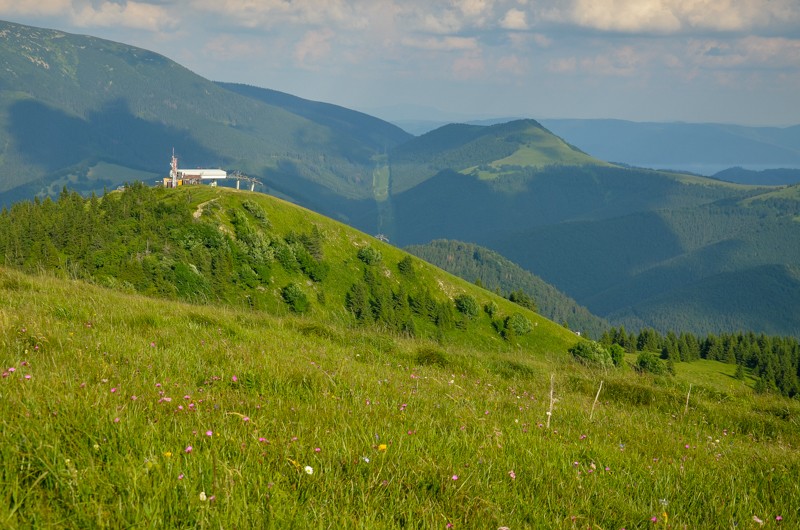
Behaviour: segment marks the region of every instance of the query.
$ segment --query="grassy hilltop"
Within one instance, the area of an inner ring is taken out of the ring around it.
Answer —
[[[55,203],[23,203],[14,207],[39,214],[38,257],[5,243],[2,255],[17,268],[50,272],[35,275],[0,267],[0,463],[0,527],[113,527],[550,528],[703,528],[756,527],[755,517],[770,525],[796,526],[800,492],[797,484],[800,405],[796,401],[752,393],[753,379],[734,379],[734,365],[710,361],[677,364],[675,378],[640,375],[628,366],[603,370],[577,363],[566,350],[579,340],[572,332],[520,307],[356,231],[280,200],[247,192],[204,188],[158,190],[136,187],[87,202],[67,192]],[[382,307],[381,289],[393,295],[429,293],[426,308]],[[502,333],[503,315],[519,314],[533,324],[528,333]],[[472,297],[479,307],[495,304],[493,316],[455,309],[460,295]],[[353,294],[363,282],[370,304],[361,318]],[[88,230],[80,224],[79,207],[104,221]],[[305,296],[305,306],[284,292],[291,283]],[[46,223],[46,212],[61,214],[58,223]],[[53,230],[76,237],[45,238]]]

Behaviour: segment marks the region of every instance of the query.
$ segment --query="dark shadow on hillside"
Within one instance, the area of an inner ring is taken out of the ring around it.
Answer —
[[[99,110],[89,113],[85,120],[35,101],[21,101],[13,104],[9,110],[9,133],[16,147],[27,163],[38,166],[51,173],[73,166],[87,159],[100,159],[127,167],[166,174],[172,147],[186,160],[191,160],[193,166],[222,159],[219,155],[199,144],[188,131],[141,119],[132,114],[126,101],[118,99],[108,103]]]

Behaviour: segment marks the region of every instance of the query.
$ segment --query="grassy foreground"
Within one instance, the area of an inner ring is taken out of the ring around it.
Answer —
[[[319,321],[164,301],[102,289],[91,285],[0,270],[0,528],[186,527],[213,528],[748,528],[798,525],[800,455],[799,403],[753,394],[744,384],[724,375],[726,364],[698,365],[708,375],[689,380],[693,365],[680,365],[677,379],[651,379],[629,371],[602,373],[578,366],[561,352],[538,351],[484,352],[453,348],[324,324]],[[552,374],[556,401],[547,428]],[[592,406],[600,381],[604,382],[598,403]],[[690,380],[694,383],[687,410],[685,404]]]

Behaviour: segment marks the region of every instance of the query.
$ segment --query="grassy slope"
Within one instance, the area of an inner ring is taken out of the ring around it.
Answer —
[[[579,165],[585,164],[602,165],[607,164],[591,157],[571,146],[545,129],[534,120],[519,120],[490,126],[455,124],[447,125],[404,143],[392,150],[390,157],[392,176],[392,193],[401,193],[418,185],[443,170],[448,169],[476,176],[482,179],[491,179],[514,172],[503,166],[517,166],[540,167],[552,164]]]
[[[486,528],[668,527],[719,528],[754,525],[753,516],[795,527],[800,496],[796,480],[800,468],[797,403],[752,395],[739,381],[704,374],[731,372],[731,366],[714,363],[678,365],[679,377],[673,381],[636,376],[631,373],[598,373],[578,366],[546,346],[501,352],[437,346],[441,366],[419,363],[421,343],[304,319],[155,300],[83,284],[0,269],[0,397],[1,522],[4,527],[292,527],[384,528],[413,524],[425,527]],[[554,374],[556,403],[548,430],[549,375]],[[688,382],[694,383],[687,415],[683,415]],[[591,405],[601,379],[605,383],[596,408]]]

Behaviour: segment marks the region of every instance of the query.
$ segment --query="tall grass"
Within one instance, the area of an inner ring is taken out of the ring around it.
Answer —
[[[176,527],[227,528],[720,528],[767,526],[798,527],[800,408],[796,402],[751,395],[740,382],[734,390],[694,387],[687,415],[683,415],[688,379],[652,379],[629,372],[596,372],[573,363],[564,352],[473,351],[342,328],[322,322],[205,306],[200,307],[119,293],[80,283],[31,276],[0,269],[0,473],[0,528]],[[551,373],[555,374],[555,407],[546,430]],[[605,385],[591,414],[600,379]]]

